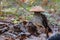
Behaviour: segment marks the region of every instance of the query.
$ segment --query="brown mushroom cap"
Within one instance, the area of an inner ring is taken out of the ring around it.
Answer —
[[[33,7],[29,10],[32,12],[44,12],[45,10],[40,6],[36,6],[34,7]]]

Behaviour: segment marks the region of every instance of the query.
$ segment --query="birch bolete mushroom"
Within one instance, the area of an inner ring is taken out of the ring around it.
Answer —
[[[52,31],[49,26],[48,24],[47,17],[43,14],[42,13],[46,11],[40,6],[34,6],[36,7],[32,7],[30,11],[35,13],[34,14],[32,21],[35,25],[38,25],[38,23],[41,27],[41,24],[45,27],[46,31],[46,33],[52,32]],[[47,35],[48,37],[48,34]]]

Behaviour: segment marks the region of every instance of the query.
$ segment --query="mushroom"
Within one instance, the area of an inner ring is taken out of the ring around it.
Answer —
[[[34,6],[36,7],[32,7],[30,11],[33,12],[34,12],[34,16],[32,20],[33,23],[38,24],[36,23],[40,24],[41,27],[41,23],[45,28],[46,32],[48,38],[48,33],[51,32],[52,34],[52,31],[49,26],[48,24],[47,17],[42,13],[45,12],[45,8],[44,10],[41,6]]]
[[[32,7],[30,11],[33,12],[34,12],[34,16],[32,20],[32,22],[37,24],[37,23],[41,25],[42,23],[42,21],[43,17],[42,19],[43,14],[40,12],[44,12],[45,11],[42,7],[38,6],[34,6],[36,7]]]

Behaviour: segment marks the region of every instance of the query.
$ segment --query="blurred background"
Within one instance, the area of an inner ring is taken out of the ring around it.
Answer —
[[[53,31],[54,32],[60,32],[60,0],[0,0],[0,21],[5,21],[10,22],[16,24],[17,24],[22,21],[19,20],[28,20],[28,21],[32,19],[33,17],[33,12],[30,12],[31,7],[38,6],[42,6],[46,11],[42,14],[46,15],[46,16],[48,20],[49,25]]]

